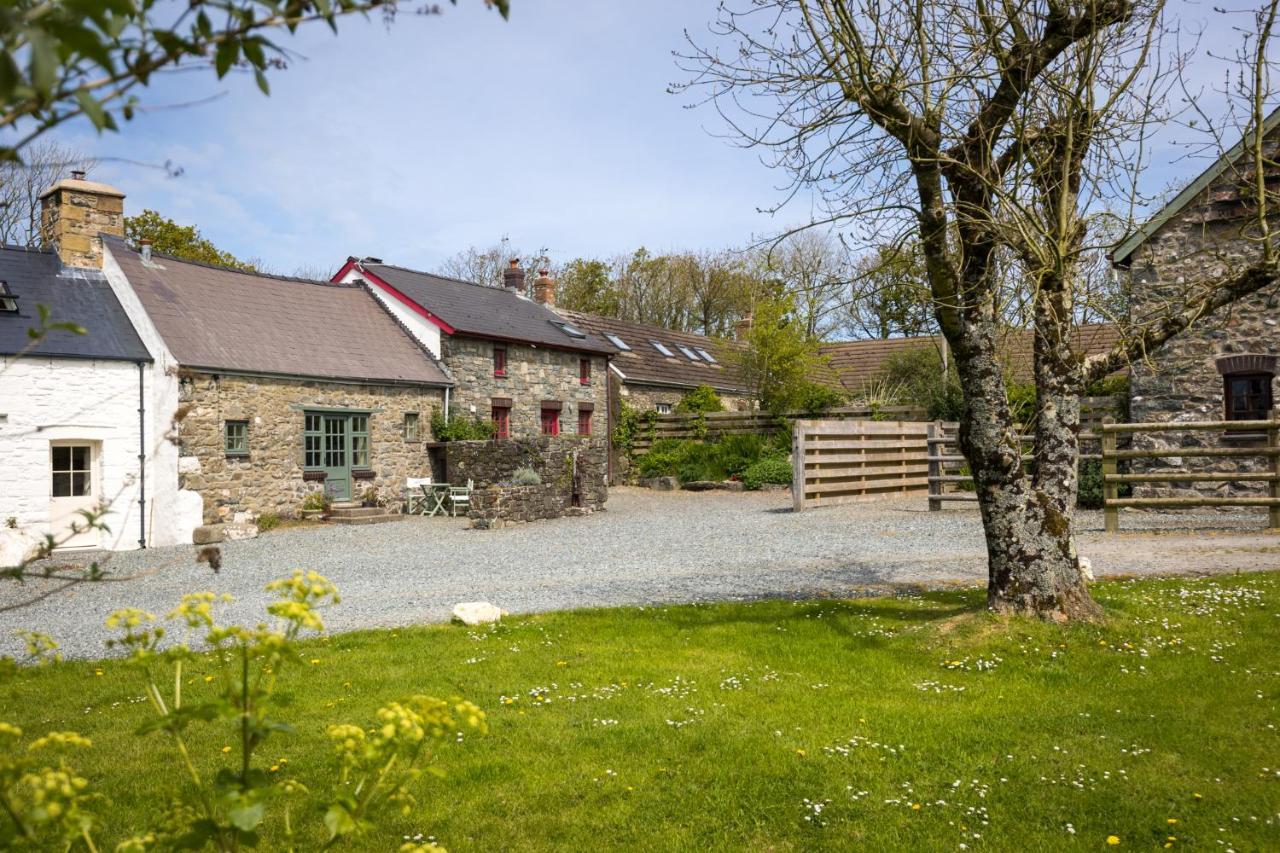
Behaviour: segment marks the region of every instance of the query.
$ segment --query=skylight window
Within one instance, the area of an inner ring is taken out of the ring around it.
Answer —
[[[7,282],[0,281],[0,313],[17,313],[18,310],[17,299],[11,292],[8,287]]]
[[[709,363],[714,364],[718,362],[706,349],[698,348],[697,351],[702,358]]]
[[[561,329],[568,336],[579,339],[585,339],[587,335],[570,324],[563,322],[556,322],[552,321],[554,325]]]
[[[698,355],[690,348],[683,345],[677,345],[681,352],[690,360],[695,362],[699,360]]]
[[[660,342],[656,340],[650,340],[651,345],[661,354],[666,357],[674,357],[674,355],[670,349]]]
[[[632,349],[619,337],[610,333],[604,333],[609,342],[622,351],[629,351]]]

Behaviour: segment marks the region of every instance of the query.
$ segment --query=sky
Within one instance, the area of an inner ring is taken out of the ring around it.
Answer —
[[[101,160],[92,175],[125,191],[127,214],[149,208],[199,229],[219,247],[278,272],[334,268],[349,255],[373,255],[401,265],[429,269],[468,246],[489,246],[504,237],[527,252],[545,247],[553,260],[610,256],[644,246],[656,251],[734,246],[807,220],[811,212],[803,197],[775,215],[761,210],[778,203],[786,176],[761,164],[759,153],[732,145],[716,112],[666,90],[686,78],[671,53],[683,46],[685,29],[703,35],[716,7],[712,0],[649,0],[645,3],[559,0],[514,0],[507,22],[478,0],[460,0],[437,16],[403,15],[393,23],[344,19],[336,36],[316,25],[283,42],[298,55],[288,70],[270,75],[272,94],[264,98],[246,74],[215,81],[211,70],[170,75],[142,93],[150,109],[115,133],[99,136],[83,123],[68,124],[52,137]],[[1207,26],[1216,40],[1230,38],[1229,28],[1209,3],[1181,2],[1178,9],[1189,27]],[[1153,190],[1201,169],[1159,150],[1147,181]],[[1210,63],[1199,71],[1207,81],[1221,75]],[[182,171],[177,177],[157,166],[167,163]]]

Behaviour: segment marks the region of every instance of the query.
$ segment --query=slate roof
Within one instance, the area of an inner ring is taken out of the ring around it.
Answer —
[[[819,352],[828,357],[830,365],[837,375],[841,386],[851,393],[859,393],[882,372],[886,361],[894,354],[921,347],[941,349],[941,336],[919,336],[898,338],[865,340],[823,344]],[[1029,330],[1009,330],[1000,344],[1001,359],[1017,381],[1026,382],[1032,380],[1033,360],[1033,333]],[[1120,339],[1120,328],[1113,324],[1086,324],[1076,328],[1073,334],[1076,351],[1087,356],[1109,351]]]
[[[346,285],[251,273],[154,254],[151,266],[120,239],[104,236],[104,243],[125,274],[170,351],[182,366],[217,371],[389,383],[452,385],[448,375],[363,285]]]
[[[62,266],[55,251],[3,246],[0,250],[0,281],[4,281],[10,294],[17,297],[18,313],[0,312],[0,355],[24,354],[73,358],[151,362],[151,357],[101,272]],[[69,322],[83,327],[87,332],[82,336],[66,331],[51,331],[30,349],[31,340],[26,330],[39,325],[38,304],[49,308],[50,322]]]
[[[605,334],[615,335],[631,348],[615,355],[611,364],[625,377],[625,382],[685,388],[706,384],[720,392],[745,393],[745,386],[724,353],[742,346],[734,342],[715,339],[693,333],[677,332],[654,326],[561,309],[557,311],[579,328],[606,340]],[[699,357],[696,361],[689,359],[680,349],[682,345],[697,353],[697,349],[705,349],[718,361],[711,365]],[[671,357],[664,356],[650,343],[654,339],[665,345],[671,353]]]
[[[607,355],[616,354],[616,349],[602,339],[589,334],[585,339],[573,338],[554,323],[563,319],[545,306],[503,288],[490,287],[383,263],[363,262],[351,257],[348,261],[358,263],[358,269],[398,291],[445,323],[460,335],[534,344],[561,349]]]

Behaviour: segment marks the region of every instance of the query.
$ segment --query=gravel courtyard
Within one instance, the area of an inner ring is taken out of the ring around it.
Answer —
[[[923,497],[792,512],[789,493],[661,493],[622,487],[611,491],[607,512],[580,519],[561,519],[493,531],[471,531],[463,519],[413,519],[381,525],[302,527],[264,534],[253,540],[225,544],[220,574],[194,562],[191,546],[110,555],[106,565],[114,575],[146,574],[133,581],[84,584],[59,592],[42,582],[0,583],[0,607],[39,597],[34,604],[0,614],[0,653],[18,653],[17,630],[29,628],[53,633],[69,656],[105,655],[103,620],[112,609],[129,605],[166,613],[183,593],[207,589],[230,593],[238,600],[227,608],[228,618],[254,623],[262,616],[263,584],[297,567],[319,570],[338,585],[344,602],[325,617],[333,631],[446,620],[458,601],[489,600],[514,613],[613,605],[743,599],[772,596],[842,596],[896,584],[984,583],[985,553],[976,509],[952,509],[930,514]],[[1280,568],[1280,538],[1263,533],[1265,514],[1122,515],[1123,534],[1104,536],[1099,512],[1081,513],[1079,547],[1100,574],[1199,573]]]

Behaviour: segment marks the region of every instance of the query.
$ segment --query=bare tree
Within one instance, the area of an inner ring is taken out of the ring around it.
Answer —
[[[785,292],[792,296],[795,312],[808,337],[816,339],[826,338],[839,327],[838,313],[850,278],[850,272],[847,254],[832,233],[814,229],[807,229],[788,234],[768,247],[761,258],[762,275],[777,281]]]
[[[1276,281],[1278,269],[1267,219],[1262,152],[1243,175],[1254,176],[1258,254],[1214,276],[1160,314],[1127,331],[1113,352],[1087,358],[1072,349],[1081,259],[1098,249],[1094,213],[1107,196],[1132,185],[1150,123],[1166,119],[1167,54],[1155,48],[1162,30],[1163,0],[1040,0],[994,4],[986,0],[745,0],[720,7],[710,46],[696,46],[683,61],[745,144],[765,148],[793,178],[792,190],[815,189],[832,221],[871,234],[914,235],[921,247],[935,318],[950,347],[965,396],[960,443],[974,475],[989,556],[988,605],[998,612],[1032,614],[1056,621],[1100,616],[1079,569],[1073,533],[1080,399],[1083,387],[1148,352],[1212,311]],[[1038,395],[1032,469],[1026,471],[997,353],[998,335],[1009,305],[1001,283],[1013,281],[1034,330],[1034,373]],[[1260,71],[1250,83],[1254,106],[1244,126],[1245,139],[1259,137],[1268,82]],[[1264,68],[1276,0],[1259,23],[1255,68]]]
[[[40,194],[61,178],[68,177],[71,170],[90,171],[95,162],[76,151],[49,140],[41,140],[31,144],[23,151],[23,161],[0,160],[0,244],[34,247],[40,245]]]
[[[486,247],[471,246],[446,259],[436,270],[437,274],[491,287],[503,287],[503,271],[508,267],[511,260],[518,260],[526,274],[526,287],[530,285],[540,268],[548,268],[554,274],[555,270],[544,247],[534,254],[524,253],[505,236],[498,241]]]
[[[844,296],[840,319],[842,330],[854,338],[884,338],[933,334],[937,329],[932,317],[930,292],[922,254],[914,241],[900,246],[884,246],[863,255],[856,263]]]

